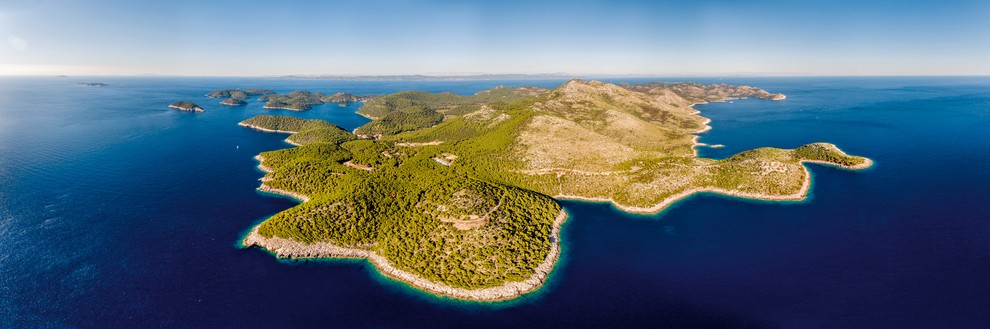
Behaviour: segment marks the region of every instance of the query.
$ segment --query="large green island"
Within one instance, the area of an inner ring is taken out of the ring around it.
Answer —
[[[240,125],[266,131],[292,134],[286,140],[298,147],[260,153],[258,166],[266,173],[258,190],[290,196],[303,202],[260,223],[243,239],[244,246],[259,246],[282,258],[365,258],[385,275],[431,293],[462,299],[488,301],[512,299],[542,286],[560,254],[559,231],[567,216],[555,199],[606,201],[627,212],[654,213],[693,193],[706,192],[766,200],[800,200],[807,196],[811,177],[803,163],[811,162],[851,169],[867,168],[873,163],[867,158],[848,155],[832,144],[814,143],[791,149],[761,148],[743,152],[722,160],[699,158],[696,151],[698,133],[709,129],[708,120],[691,107],[697,103],[749,97],[780,100],[785,97],[755,88],[723,85],[671,84],[617,85],[594,81],[572,80],[554,89],[528,87],[491,89],[469,96],[409,91],[368,99],[358,113],[375,119],[352,133],[325,121],[263,115],[243,121]]]

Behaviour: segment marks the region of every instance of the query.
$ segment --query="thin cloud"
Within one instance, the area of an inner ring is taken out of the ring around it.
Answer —
[[[28,49],[27,48],[27,42],[23,39],[19,37],[11,35],[12,36],[8,36],[8,42],[12,48],[18,51],[19,52],[23,52]]]

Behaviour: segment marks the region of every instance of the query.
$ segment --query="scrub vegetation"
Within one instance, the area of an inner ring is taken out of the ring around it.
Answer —
[[[608,200],[629,211],[656,212],[677,198],[699,190],[766,199],[803,199],[809,174],[801,162],[812,161],[852,168],[869,166],[869,159],[847,155],[832,144],[816,143],[793,149],[762,148],[746,151],[723,160],[698,158],[694,150],[696,133],[705,130],[707,120],[690,106],[698,101],[770,94],[756,88],[719,85],[698,85],[709,97],[692,88],[688,99],[681,89],[693,86],[648,85],[620,86],[601,82],[573,80],[551,90],[530,87],[493,89],[469,96],[411,91],[376,97],[366,102],[359,112],[375,119],[352,134],[325,121],[263,115],[243,121],[241,125],[293,133],[288,140],[302,146],[261,153],[262,165],[271,171],[261,180],[269,188],[306,195],[310,200],[270,217],[258,227],[258,233],[265,238],[279,237],[306,243],[325,242],[333,245],[372,251],[389,260],[396,268],[452,287],[473,289],[498,286],[530,277],[552,249],[554,220],[561,210],[554,197]]]

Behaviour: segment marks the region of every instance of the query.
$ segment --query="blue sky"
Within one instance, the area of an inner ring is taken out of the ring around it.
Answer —
[[[0,0],[0,75],[64,74],[85,75],[119,75],[142,74],[244,76],[301,74],[377,75],[388,74],[563,73],[583,75],[927,75],[990,74],[990,1],[571,1],[146,1],[82,1]]]

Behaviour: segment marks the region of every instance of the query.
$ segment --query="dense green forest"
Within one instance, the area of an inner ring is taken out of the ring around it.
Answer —
[[[334,127],[308,129],[299,132],[288,137],[287,140],[292,143],[298,145],[304,145],[316,143],[329,143],[338,144],[356,139],[355,135],[334,125]]]
[[[356,133],[369,136],[380,135],[392,135],[403,132],[416,130],[433,126],[442,122],[444,118],[443,114],[431,109],[421,106],[410,106],[386,114],[359,128]]]
[[[265,177],[265,184],[273,188],[298,192],[310,196],[311,200],[282,212],[265,221],[258,229],[263,237],[279,236],[305,242],[327,241],[340,245],[373,249],[389,259],[397,267],[455,287],[472,288],[487,287],[528,277],[549,251],[550,230],[560,208],[551,198],[537,193],[473,178],[471,172],[441,165],[431,159],[442,152],[436,147],[402,147],[390,142],[367,140],[315,142],[304,146],[261,153],[265,165],[274,171]],[[267,129],[324,126],[311,120],[288,119],[267,116],[248,119],[245,123],[262,125]],[[469,230],[458,229],[455,224],[468,221],[484,223],[481,227]],[[368,171],[345,166],[349,161],[374,168]],[[291,137],[326,129],[317,127],[303,131]]]
[[[293,132],[300,132],[306,130],[320,128],[336,127],[335,125],[323,120],[309,120],[286,116],[263,115],[259,115],[240,122],[243,125],[248,125],[269,130],[275,130]]]
[[[356,139],[356,136],[340,127],[322,120],[308,120],[285,116],[259,115],[243,121],[239,124],[256,128],[270,130],[292,133],[286,140],[297,145],[304,145],[318,143],[325,143],[338,144]]]

